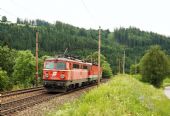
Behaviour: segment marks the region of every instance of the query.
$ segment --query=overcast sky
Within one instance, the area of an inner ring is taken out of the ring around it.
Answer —
[[[15,22],[17,17],[31,19],[35,19],[39,18],[47,21],[53,23],[57,20],[74,25],[74,26],[83,27],[87,29],[92,28],[96,29],[100,26],[104,29],[110,29],[112,32],[114,28],[125,27],[133,26],[142,29],[140,30],[151,31],[170,36],[170,0],[0,0],[0,17],[4,15],[11,21]]]

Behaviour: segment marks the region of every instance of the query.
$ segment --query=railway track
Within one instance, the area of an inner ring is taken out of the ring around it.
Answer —
[[[36,104],[38,104],[42,102],[47,101],[56,97],[57,97],[67,94],[77,91],[81,90],[82,89],[87,88],[98,85],[96,83],[94,84],[89,85],[74,89],[75,90],[71,90],[65,93],[52,94],[45,92],[40,93],[36,95],[31,96],[16,100],[9,101],[4,103],[1,103],[1,107],[0,111],[1,111],[0,115],[10,115],[18,111],[20,111],[32,106]],[[107,80],[102,80],[102,83],[109,81]]]
[[[12,101],[21,99],[27,97],[40,94],[41,93],[46,92],[46,89],[45,91],[44,87],[41,86],[41,87],[27,89],[14,91],[8,92],[3,93],[1,96],[0,102],[2,103],[6,103]]]
[[[7,97],[15,95],[23,94],[29,92],[38,91],[44,89],[43,86],[38,86],[40,87],[37,87],[25,89],[13,91],[1,92],[0,94],[1,98]]]

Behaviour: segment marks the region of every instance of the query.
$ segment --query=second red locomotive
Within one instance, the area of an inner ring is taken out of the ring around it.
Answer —
[[[84,62],[80,60],[69,58],[61,57],[63,58],[52,58],[46,59],[44,63],[43,76],[43,83],[45,88],[50,92],[64,92],[70,89],[88,84],[97,82],[98,76],[98,66],[94,64],[90,63]],[[102,70],[100,67],[100,78],[102,75]]]

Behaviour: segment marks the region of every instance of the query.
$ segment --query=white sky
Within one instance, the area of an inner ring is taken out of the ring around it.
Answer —
[[[47,21],[53,23],[57,20],[74,25],[74,26],[83,27],[87,29],[92,28],[97,29],[100,25],[102,29],[110,29],[111,32],[115,28],[122,27],[126,27],[133,26],[141,29],[142,30],[151,31],[170,36],[170,0],[0,0],[0,15],[3,16],[3,15],[7,16],[8,20],[12,21],[16,21],[16,17],[31,19],[35,19],[39,18]]]

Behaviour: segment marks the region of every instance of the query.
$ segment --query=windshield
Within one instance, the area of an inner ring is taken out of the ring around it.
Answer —
[[[54,62],[46,62],[45,67],[45,69],[54,69]]]
[[[66,64],[63,62],[57,62],[56,65],[56,69],[58,70],[62,70],[66,69]]]
[[[52,69],[61,70],[65,70],[66,68],[66,63],[64,62],[55,62],[57,63],[53,62],[46,62],[45,65],[45,69]]]

